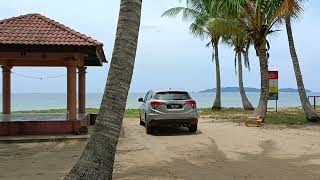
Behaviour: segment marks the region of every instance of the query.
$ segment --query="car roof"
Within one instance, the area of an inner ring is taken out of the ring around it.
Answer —
[[[168,89],[164,89],[150,90],[153,91],[154,93],[167,92],[188,92],[182,89],[176,89],[170,88]]]

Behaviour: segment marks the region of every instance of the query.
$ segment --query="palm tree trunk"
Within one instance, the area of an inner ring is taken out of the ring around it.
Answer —
[[[105,90],[102,100],[101,105],[97,119],[94,132],[89,141],[82,155],[79,160],[64,179],[67,180],[100,180],[104,179],[111,180],[112,178],[113,166],[118,139],[122,125],[123,115],[125,110],[128,92],[130,87],[135,60],[140,23],[142,0],[121,0],[120,12],[119,16],[118,25],[114,49]]]
[[[291,26],[291,22],[290,17],[286,17],[285,22],[286,20],[287,37],[288,35],[289,47],[291,56],[295,74],[297,83],[298,90],[302,106],[304,110],[305,115],[308,120],[313,122],[318,121],[320,121],[320,118],[316,112],[312,107],[307,97],[303,81],[302,73],[301,72],[299,62],[295,48],[295,47],[292,30]]]
[[[249,100],[248,99],[246,95],[246,94],[243,83],[243,79],[242,64],[242,59],[241,52],[239,52],[237,53],[238,57],[238,68],[239,84],[240,93],[242,100],[243,108],[248,111],[253,110],[254,110],[253,106]]]
[[[261,90],[259,103],[255,113],[256,116],[259,116],[264,120],[266,116],[267,109],[268,103],[269,89],[268,70],[268,61],[267,52],[266,48],[259,48],[258,50],[257,48],[259,58],[260,66],[261,84]]]
[[[218,38],[213,39],[214,52],[214,56],[216,68],[216,95],[214,103],[212,107],[212,110],[221,110],[221,82],[220,71],[219,54],[219,43],[220,37],[216,37]]]

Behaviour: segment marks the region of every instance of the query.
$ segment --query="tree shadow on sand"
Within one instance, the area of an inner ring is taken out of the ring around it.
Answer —
[[[308,180],[320,180],[320,164],[311,164],[312,160],[320,160],[320,153],[315,155],[305,155],[294,158],[278,158],[272,157],[272,153],[276,148],[274,141],[263,141],[260,145],[262,152],[258,154],[240,153],[240,158],[236,159],[229,159],[218,147],[213,138],[207,137],[211,140],[212,144],[197,149],[196,152],[189,156],[178,158],[173,158],[167,161],[163,160],[153,164],[136,164],[136,167],[126,170],[126,172],[120,172],[114,173],[114,179],[177,179],[198,180],[215,179],[219,180],[223,179],[230,180],[293,180],[299,180],[303,179]]]

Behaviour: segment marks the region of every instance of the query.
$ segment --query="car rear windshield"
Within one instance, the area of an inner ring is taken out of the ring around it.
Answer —
[[[159,100],[186,100],[191,99],[190,95],[186,92],[158,92],[154,97],[154,99]]]

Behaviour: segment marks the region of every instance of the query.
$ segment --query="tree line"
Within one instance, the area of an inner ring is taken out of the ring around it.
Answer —
[[[239,86],[243,107],[246,110],[252,110],[254,109],[247,97],[243,86],[242,63],[246,68],[250,69],[249,52],[250,47],[253,46],[259,59],[260,66],[261,88],[260,98],[258,106],[255,111],[255,115],[265,118],[267,113],[269,88],[268,74],[269,50],[271,45],[267,39],[272,34],[277,31],[273,27],[278,24],[285,24],[288,38],[288,42],[300,98],[303,109],[307,119],[311,121],[319,121],[320,118],[312,107],[307,97],[300,68],[297,54],[295,48],[292,30],[291,21],[300,17],[303,10],[303,0],[210,0],[184,0],[184,6],[176,7],[170,9],[164,12],[163,16],[174,17],[182,13],[182,19],[191,22],[189,29],[194,36],[204,40],[209,39],[211,47],[213,48],[213,58],[216,68],[216,96],[212,108],[214,110],[221,110],[221,85],[219,55],[219,44],[223,43],[233,48],[235,52],[235,65],[237,66]]]

